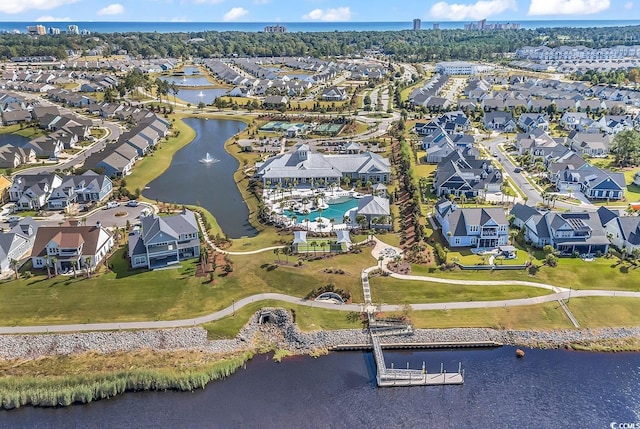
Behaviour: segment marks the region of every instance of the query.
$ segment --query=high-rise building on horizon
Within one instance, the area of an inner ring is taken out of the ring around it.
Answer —
[[[418,31],[421,30],[421,20],[419,19],[414,19],[413,22],[413,29],[414,31]]]
[[[432,28],[434,30],[440,30],[440,23],[433,23]]]
[[[73,24],[69,25],[68,24],[67,33],[68,34],[80,35],[79,27],[77,25]]]
[[[32,35],[45,35],[46,33],[46,28],[42,25],[35,25],[31,26],[27,26],[27,34]]]
[[[264,27],[264,32],[269,33],[286,33],[287,31],[286,27],[285,27],[281,25],[276,25],[272,26],[268,26]]]

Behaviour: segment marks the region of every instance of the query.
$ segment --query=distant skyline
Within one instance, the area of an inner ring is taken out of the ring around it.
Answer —
[[[92,0],[0,0],[0,21],[66,22],[99,21],[193,22],[379,22],[412,21],[415,17],[427,22],[470,21],[485,19],[503,22],[533,20],[640,20],[640,0],[615,0],[454,0],[432,1],[400,0],[360,0],[356,1],[340,0],[122,0],[113,1]]]

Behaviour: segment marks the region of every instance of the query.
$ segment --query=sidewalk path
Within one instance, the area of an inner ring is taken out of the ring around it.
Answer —
[[[165,321],[153,321],[56,325],[0,327],[0,334],[32,334],[89,331],[97,331],[145,329],[163,329],[189,327],[218,320],[231,315],[236,311],[252,303],[267,300],[273,300],[311,307],[342,311],[363,312],[363,306],[359,304],[346,304],[340,305],[327,302],[318,302],[276,293],[263,293],[241,299],[230,306],[216,312],[195,318]],[[574,297],[625,297],[640,298],[640,292],[607,291],[601,290],[581,290],[555,293],[538,297],[508,300],[411,304],[413,310],[443,310],[524,306],[546,303]],[[379,309],[384,312],[402,311],[404,305],[382,305]]]

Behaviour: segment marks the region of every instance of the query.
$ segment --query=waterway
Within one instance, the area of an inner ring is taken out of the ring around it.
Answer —
[[[143,190],[143,195],[149,199],[172,203],[202,206],[213,214],[223,231],[232,238],[257,235],[257,231],[249,222],[249,210],[232,176],[239,166],[239,161],[224,150],[224,142],[246,127],[241,121],[194,118],[186,118],[185,123],[197,132],[194,140],[176,153],[168,169],[160,176],[149,184],[148,189]],[[206,163],[199,162],[208,154],[218,162]]]
[[[0,134],[0,147],[8,145],[20,147],[25,145],[31,140],[23,136],[16,134]]]
[[[9,428],[113,428],[117,427],[192,428],[438,428],[609,428],[612,422],[623,423],[640,422],[640,353],[609,354],[573,352],[561,350],[527,350],[524,359],[516,359],[514,347],[494,349],[403,352],[385,351],[386,362],[404,368],[408,360],[413,368],[420,368],[424,360],[428,371],[439,371],[441,361],[449,372],[457,369],[459,361],[465,369],[465,384],[461,386],[411,387],[378,389],[375,384],[375,365],[370,352],[337,352],[319,358],[295,357],[276,363],[266,356],[255,357],[245,368],[224,381],[210,383],[204,390],[192,392],[149,392],[129,393],[112,399],[60,409],[26,408],[0,413],[0,426]]]

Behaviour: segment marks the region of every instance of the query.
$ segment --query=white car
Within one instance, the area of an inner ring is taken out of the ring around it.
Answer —
[[[105,209],[109,209],[113,208],[121,206],[120,205],[120,203],[116,201],[111,201],[106,204]]]

